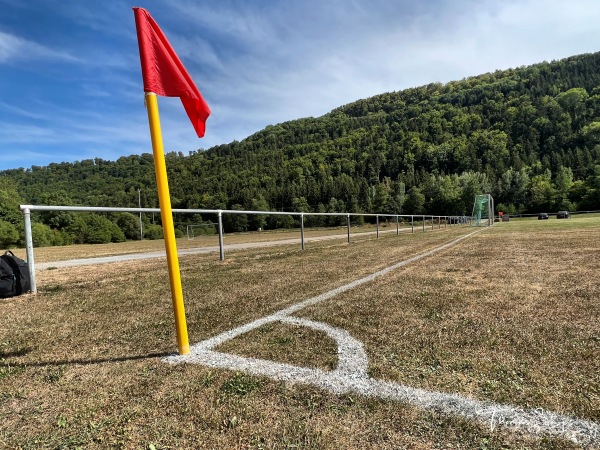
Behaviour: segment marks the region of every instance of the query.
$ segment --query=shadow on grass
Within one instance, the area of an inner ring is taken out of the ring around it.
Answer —
[[[83,359],[70,359],[45,361],[23,362],[18,362],[4,361],[0,362],[0,367],[5,366],[15,367],[19,368],[52,366],[75,365],[89,365],[140,360],[162,358],[173,355],[173,352],[153,352],[148,354],[119,356],[103,358]],[[0,353],[0,359],[23,356],[30,352],[33,349],[25,349],[12,352]]]
[[[13,357],[19,357],[24,356],[29,353],[32,349],[33,348],[23,348],[18,350],[10,351],[6,352],[0,351],[0,359],[3,359]]]

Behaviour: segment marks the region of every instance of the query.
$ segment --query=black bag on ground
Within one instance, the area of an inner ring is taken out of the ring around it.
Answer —
[[[11,251],[7,251],[4,255],[0,256],[0,298],[5,298],[15,296],[30,291],[30,272],[27,263],[14,255]]]

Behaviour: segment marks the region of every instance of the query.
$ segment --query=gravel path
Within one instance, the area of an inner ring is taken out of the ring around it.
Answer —
[[[35,270],[45,270],[51,268],[61,268],[77,266],[92,265],[147,259],[160,258],[166,258],[166,251],[157,251],[155,252],[139,253],[120,255],[101,257],[85,258],[51,262],[35,263]],[[224,251],[238,250],[296,244],[300,245],[302,239],[298,238],[259,242],[253,242],[233,244],[224,244]],[[202,247],[178,250],[178,256],[197,254],[219,253],[219,246]],[[332,235],[312,237],[305,237],[305,242],[312,242],[341,239],[347,239],[347,234],[340,235]],[[363,236],[376,235],[376,232],[366,232],[352,235],[350,236]],[[379,231],[380,234],[396,232],[396,230]],[[400,229],[401,232],[410,232],[410,229]]]

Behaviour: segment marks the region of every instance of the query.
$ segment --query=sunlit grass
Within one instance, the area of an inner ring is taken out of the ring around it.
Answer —
[[[20,448],[174,448],[578,448],[556,439],[536,439],[456,418],[392,402],[347,395],[337,396],[309,386],[281,383],[240,373],[189,365],[173,366],[162,363],[159,358],[177,351],[168,278],[165,261],[151,260],[39,272],[39,295],[14,298],[0,303],[0,448]],[[482,232],[460,244],[297,314],[345,329],[365,344],[371,377],[530,408],[540,407],[597,421],[600,390],[598,358],[600,310],[597,281],[600,223],[591,218],[575,218],[563,221],[507,222]],[[349,282],[473,230],[455,227],[427,233],[387,234],[378,239],[313,243],[303,252],[297,245],[229,252],[224,263],[213,255],[185,256],[180,261],[191,344]],[[219,350],[327,370],[334,366],[337,359],[330,341],[312,330],[274,323],[228,342]]]

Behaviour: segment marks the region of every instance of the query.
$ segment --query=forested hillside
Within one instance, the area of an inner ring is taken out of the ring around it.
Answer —
[[[199,151],[166,154],[173,208],[242,209],[287,211],[470,214],[475,193],[492,193],[498,209],[510,213],[586,209],[600,209],[600,52],[514,69],[490,73],[445,84],[434,84],[381,95],[344,105],[319,118],[305,118],[270,126],[244,140]],[[144,207],[158,206],[151,154],[127,156],[113,162],[99,159],[0,172],[0,235],[5,236],[5,246],[19,240],[21,214],[13,209],[18,203],[108,206],[138,206],[138,187]],[[116,240],[140,236],[134,216],[125,214],[109,216],[60,214],[35,214],[37,244]],[[230,231],[261,226],[293,226],[291,219],[267,222],[263,219],[226,225]],[[197,223],[201,217],[177,218],[181,227],[185,219]],[[96,229],[104,230],[103,236],[93,236]]]

